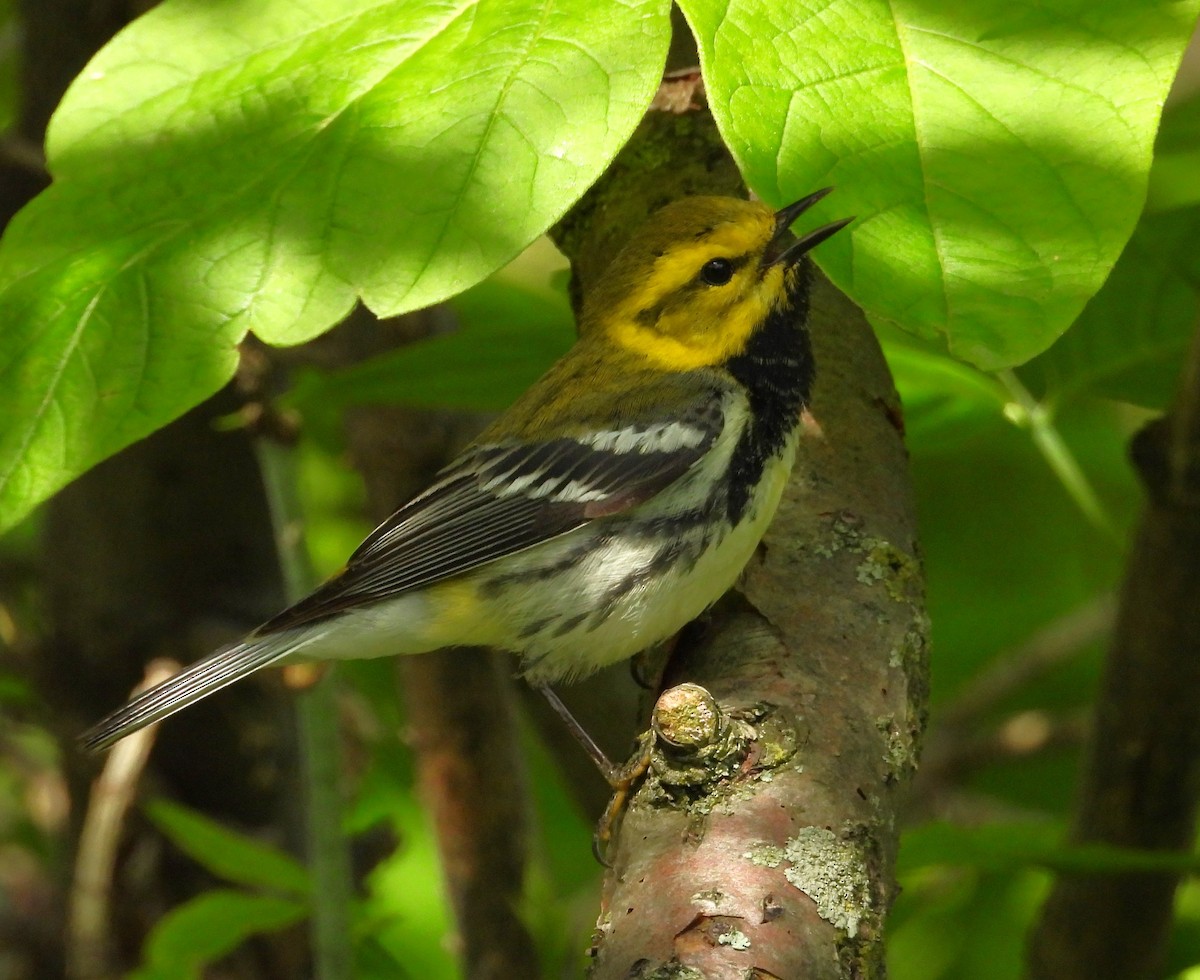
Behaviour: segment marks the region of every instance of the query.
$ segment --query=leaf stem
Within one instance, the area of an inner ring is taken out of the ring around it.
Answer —
[[[1005,387],[1012,399],[1005,411],[1006,416],[1016,424],[1028,429],[1034,444],[1085,517],[1098,528],[1113,539],[1119,540],[1121,536],[1114,521],[1105,508],[1071,450],[1054,423],[1052,411],[1036,399],[1011,370],[997,372],[997,377]]]
[[[313,686],[297,695],[296,705],[307,834],[308,859],[313,881],[312,934],[315,975],[319,980],[350,980],[353,961],[349,915],[352,892],[349,857],[341,820],[340,759],[334,679],[331,671]],[[257,454],[267,496],[288,601],[296,601],[312,589],[315,579],[305,546],[293,451],[274,439],[256,439]]]

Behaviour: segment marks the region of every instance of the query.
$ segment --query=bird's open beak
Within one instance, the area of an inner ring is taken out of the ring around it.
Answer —
[[[833,191],[831,186],[817,191],[794,203],[779,210],[775,215],[775,233],[767,247],[763,262],[764,267],[779,264],[789,265],[853,221],[853,217],[837,220],[811,231],[797,239],[792,240],[788,228],[799,216]]]

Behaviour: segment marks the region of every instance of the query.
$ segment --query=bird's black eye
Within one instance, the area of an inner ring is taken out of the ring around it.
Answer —
[[[723,258],[715,258],[705,263],[700,270],[700,279],[708,285],[717,286],[727,284],[731,279],[735,270],[734,264],[730,260]]]

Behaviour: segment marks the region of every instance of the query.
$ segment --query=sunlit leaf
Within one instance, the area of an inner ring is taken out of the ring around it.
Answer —
[[[234,372],[236,344],[249,329],[271,343],[298,343],[330,327],[360,297],[378,314],[393,314],[441,300],[499,268],[559,217],[611,161],[642,115],[660,76],[669,31],[666,0],[593,3],[586,0],[311,0],[257,0],[215,5],[205,0],[168,0],[131,25],[95,58],[69,91],[51,127],[47,149],[56,183],[16,218],[0,246],[0,456],[0,528],[96,461],[160,426],[220,387]]]
[[[953,354],[988,369],[1018,364],[1044,349],[1069,327],[1117,258],[1141,210],[1160,109],[1199,8],[1195,2],[1050,0],[1034,5],[994,0],[965,4],[872,0],[778,3],[771,0],[680,0],[699,42],[710,102],[719,126],[751,186],[772,203],[785,203],[827,183],[839,188],[817,210],[826,219],[855,213],[856,223],[816,251],[825,270],[875,320],[893,323],[925,337],[941,335]]]
[[[309,875],[303,866],[289,855],[230,829],[194,811],[164,799],[159,799],[146,804],[145,812],[160,830],[179,848],[214,874],[233,883],[269,889],[292,895],[305,895],[310,889]]]
[[[203,967],[230,953],[251,936],[276,930],[301,920],[306,914],[305,906],[297,902],[269,896],[254,895],[232,890],[214,890],[202,894],[171,911],[158,922],[146,941],[143,966],[130,975],[130,980],[200,980]]]
[[[1200,98],[1194,98],[1165,114],[1158,144],[1162,154],[1155,162],[1147,211],[1102,289],[1089,303],[1074,326],[1053,347],[1018,371],[1034,392],[1054,405],[1082,395],[1097,395],[1129,401],[1155,409],[1165,409],[1178,386],[1185,353],[1200,325],[1200,254],[1195,245],[1200,232]]]
[[[1075,326],[1049,350],[1018,371],[1034,392],[1056,404],[1083,394],[1101,395],[1160,409],[1165,408],[1176,390],[1186,350],[1195,331],[1200,328],[1200,261],[1194,245],[1200,230],[1200,207],[1145,216],[1104,288],[1091,301]]]

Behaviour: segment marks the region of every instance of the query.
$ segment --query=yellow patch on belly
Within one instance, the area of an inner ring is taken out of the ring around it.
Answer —
[[[429,606],[428,640],[433,647],[460,645],[482,645],[494,642],[488,624],[489,603],[481,597],[475,576],[462,575],[427,587],[424,594]]]

